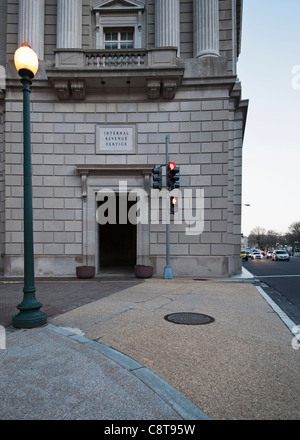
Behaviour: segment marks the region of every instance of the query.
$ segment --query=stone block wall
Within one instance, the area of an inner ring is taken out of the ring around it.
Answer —
[[[171,262],[175,276],[224,276],[236,273],[241,269],[240,249],[242,147],[247,105],[241,101],[241,91],[235,75],[236,45],[233,36],[234,20],[231,0],[219,0],[220,57],[197,59],[193,58],[193,0],[180,0],[180,52],[183,77],[176,90],[174,99],[149,99],[140,85],[149,72],[141,72],[138,87],[133,80],[127,88],[99,87],[88,88],[82,101],[60,100],[47,75],[54,65],[56,44],[57,0],[45,0],[45,17],[44,57],[32,86],[31,107],[35,269],[38,276],[74,276],[76,266],[88,262],[99,267],[99,239],[96,218],[96,192],[101,189],[117,188],[120,180],[128,180],[129,188],[141,187],[150,195],[152,166],[165,164],[165,138],[169,136],[169,158],[179,164],[181,189],[201,190],[204,195],[204,227],[200,234],[186,234],[186,224],[171,224],[170,239]],[[7,4],[6,61],[8,84],[2,104],[0,140],[0,268],[6,275],[23,276],[23,138],[21,84],[13,66],[13,55],[18,43],[18,1],[8,0]],[[137,261],[154,264],[155,275],[161,275],[165,264],[166,240],[164,223],[154,224],[137,226]],[[132,127],[134,134],[134,150],[129,153],[109,154],[99,151],[97,131],[100,126]],[[82,50],[94,48],[95,23],[91,14],[91,1],[83,0]],[[146,40],[149,48],[153,48],[155,40],[155,1],[146,1]],[[79,172],[80,168],[88,167],[90,171],[86,174]]]
[[[182,261],[193,256],[196,265],[205,260],[206,271],[200,274],[207,276],[210,272],[222,274],[226,265],[232,235],[241,233],[233,229],[239,227],[239,221],[234,219],[234,202],[238,207],[240,194],[240,167],[236,166],[240,159],[241,149],[234,148],[237,140],[230,141],[230,136],[235,138],[238,125],[233,119],[235,112],[224,89],[211,91],[206,99],[207,91],[194,91],[192,100],[189,93],[180,92],[178,99],[171,102],[100,102],[94,98],[84,103],[57,103],[54,94],[49,93],[46,103],[39,101],[39,91],[33,88],[32,95],[32,145],[35,253],[37,260],[37,274],[59,274],[59,270],[68,275],[74,274],[74,265],[82,259],[82,193],[81,180],[75,166],[81,164],[106,165],[123,164],[125,168],[131,164],[150,165],[164,164],[165,158],[165,137],[169,136],[169,158],[180,165],[181,188],[203,189],[205,198],[205,226],[202,235],[186,236],[183,225],[171,225],[171,254],[174,260],[176,274],[183,275]],[[6,209],[5,213],[6,231],[6,255],[10,256],[6,263],[6,271],[12,274],[21,274],[22,268],[22,246],[22,126],[21,118],[22,103],[16,100],[10,104],[6,120]],[[96,142],[96,130],[98,125],[135,126],[137,150],[135,154],[98,154]],[[165,225],[150,225],[150,258],[160,272],[165,251]],[[95,212],[90,214],[89,221],[96,223]]]

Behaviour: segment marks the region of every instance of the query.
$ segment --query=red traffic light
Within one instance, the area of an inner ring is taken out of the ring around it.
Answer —
[[[180,187],[179,180],[180,177],[179,172],[180,171],[175,162],[169,162],[168,166],[166,170],[167,174],[166,175],[166,186],[169,191],[170,191],[173,189],[178,188]]]

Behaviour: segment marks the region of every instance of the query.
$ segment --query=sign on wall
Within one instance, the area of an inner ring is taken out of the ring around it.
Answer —
[[[135,126],[112,126],[106,125],[104,126],[97,126],[96,139],[96,150],[97,154],[135,154]]]

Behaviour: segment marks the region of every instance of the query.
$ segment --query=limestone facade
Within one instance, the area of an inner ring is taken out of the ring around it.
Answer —
[[[242,0],[21,0],[0,0],[3,22],[0,46],[0,63],[7,75],[1,84],[0,107],[0,273],[9,276],[23,276],[23,164],[22,86],[13,64],[13,54],[24,37],[39,55],[40,65],[31,89],[31,138],[32,144],[35,270],[37,276],[74,276],[77,265],[95,265],[97,274],[104,274],[110,265],[122,273],[122,267],[136,263],[154,265],[154,276],[162,276],[166,260],[166,225],[151,210],[152,167],[165,164],[166,136],[168,140],[169,158],[180,166],[180,191],[192,190],[191,203],[195,202],[196,190],[201,190],[204,205],[199,214],[203,221],[203,231],[198,234],[187,234],[187,223],[175,224],[172,216],[170,227],[170,259],[175,277],[222,277],[240,272],[242,150],[248,102],[242,99],[241,86],[236,74],[240,43]],[[140,195],[148,207],[148,221],[140,222],[133,228],[104,229],[97,220],[99,205],[98,191],[108,195],[113,191],[119,204],[122,195]],[[122,250],[117,250],[116,238],[126,235]]]

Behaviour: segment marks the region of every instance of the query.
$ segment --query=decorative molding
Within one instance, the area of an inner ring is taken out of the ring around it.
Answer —
[[[160,95],[161,86],[161,82],[160,81],[150,80],[147,84],[147,94],[149,99],[159,99]]]
[[[87,170],[80,173],[81,177],[82,191],[82,197],[83,201],[86,201],[87,193],[87,179],[89,172],[88,170]]]
[[[76,100],[84,100],[85,98],[85,86],[84,81],[71,81],[70,84],[70,86],[73,98]]]
[[[63,81],[56,81],[54,85],[54,87],[57,93],[59,100],[67,100],[71,97],[70,96],[69,82],[67,81],[61,80]]]
[[[162,89],[163,91],[163,95],[164,99],[168,99],[171,100],[175,98],[175,95],[177,87],[177,83],[173,81],[165,81],[164,80]]]
[[[183,61],[176,57],[177,48],[157,48],[150,50],[121,50],[113,52],[97,50],[91,51],[72,49],[55,49],[55,59],[56,63],[54,68],[47,69],[47,75],[50,82],[57,91],[59,99],[64,100],[68,99],[83,100],[91,92],[108,93],[110,89],[123,91],[128,90],[128,85],[133,89],[143,91],[145,97],[152,100],[162,98],[167,99],[174,99],[174,93],[181,84],[183,79],[186,67]]]
[[[147,92],[148,98],[152,100],[157,99],[159,99],[162,94],[163,99],[172,100],[176,97],[175,96],[178,85],[177,81],[173,80],[149,80],[147,84]]]
[[[75,166],[77,171],[80,176],[85,175],[87,176],[96,175],[100,176],[109,174],[110,175],[122,176],[135,175],[143,175],[141,176],[151,175],[155,164],[130,164],[126,165],[116,164],[79,164]]]
[[[80,101],[85,99],[85,85],[84,81],[76,80],[71,81],[65,80],[59,80],[59,79],[54,81],[54,87],[57,93],[59,100],[63,100],[64,101],[72,99],[72,98],[77,101]]]
[[[138,1],[134,0],[100,0],[102,1],[98,1],[92,6],[92,10],[97,11],[110,11],[108,12],[114,11],[118,11],[122,10],[131,11],[144,10],[146,6],[142,3]]]

